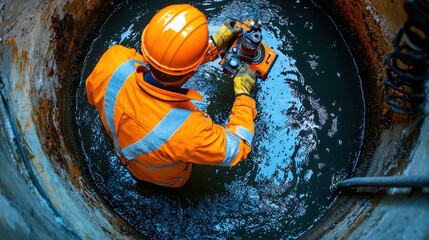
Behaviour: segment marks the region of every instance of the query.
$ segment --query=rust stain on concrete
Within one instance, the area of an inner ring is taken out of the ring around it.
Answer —
[[[28,54],[26,50],[24,49],[20,49],[18,48],[14,38],[10,38],[5,41],[5,45],[10,45],[11,48],[10,65],[17,69],[18,75],[22,76],[29,73],[31,66]],[[22,77],[17,79],[18,80],[15,87],[21,92],[22,92],[27,88],[29,87],[29,83]]]
[[[70,92],[74,90],[76,81],[73,81],[71,72],[75,62],[79,62],[78,55],[82,49],[82,45],[93,29],[100,16],[108,13],[114,5],[115,0],[108,1],[94,0],[79,0],[75,1],[68,1],[59,10],[54,1],[50,1],[46,11],[45,20],[49,21],[52,37],[48,46],[53,49],[55,68],[49,67],[47,71],[48,77],[53,77],[58,78],[59,87],[53,87],[58,98],[56,103],[46,99],[39,99],[38,103],[39,107],[37,116],[34,120],[38,122],[44,141],[44,150],[56,165],[60,168],[67,169],[72,183],[77,187],[81,188],[81,176],[80,167],[74,159],[69,159],[76,156],[76,148],[72,139],[73,129],[68,120],[73,113],[67,110],[70,106],[71,99],[67,99],[63,96],[74,96]],[[41,93],[34,92],[36,96]]]

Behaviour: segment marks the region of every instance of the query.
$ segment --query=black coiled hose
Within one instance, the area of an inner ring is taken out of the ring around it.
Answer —
[[[394,52],[390,53],[386,58],[387,71],[387,78],[385,81],[386,101],[390,106],[392,110],[401,114],[409,115],[418,113],[422,108],[421,106],[425,99],[425,83],[429,77],[429,0],[409,0],[403,5],[408,15],[406,23],[399,29],[393,40]]]

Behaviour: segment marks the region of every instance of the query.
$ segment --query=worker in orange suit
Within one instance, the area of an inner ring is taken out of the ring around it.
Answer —
[[[133,49],[118,45],[113,46],[105,52],[86,81],[87,96],[89,103],[98,109],[102,122],[114,143],[115,151],[123,163],[135,178],[158,185],[168,187],[182,187],[190,177],[193,164],[198,164],[231,167],[246,159],[250,151],[254,132],[254,120],[256,116],[255,101],[250,95],[255,85],[255,76],[250,70],[248,65],[244,64],[234,78],[235,101],[232,108],[229,121],[224,127],[213,123],[207,114],[196,109],[191,100],[201,100],[202,96],[194,90],[181,88],[184,83],[195,74],[198,65],[217,59],[219,50],[223,49],[234,36],[241,32],[242,28],[234,26],[231,19],[226,19],[217,32],[209,36],[208,25],[205,15],[193,6],[181,4],[169,6],[157,12],[143,31],[141,41],[142,55]]]

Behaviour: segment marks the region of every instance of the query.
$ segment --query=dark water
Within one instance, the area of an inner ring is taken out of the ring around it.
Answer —
[[[136,0],[125,1],[109,18],[88,51],[77,92],[76,119],[83,155],[87,162],[93,178],[100,192],[119,214],[138,230],[153,239],[239,239],[262,238],[282,239],[297,238],[313,226],[335,202],[337,195],[332,184],[348,176],[357,161],[363,136],[364,114],[362,91],[356,67],[347,47],[332,20],[310,1],[237,1],[209,0],[191,3],[207,14],[212,34],[227,16],[243,20],[260,14],[271,21],[264,26],[263,35],[264,41],[278,52],[279,58],[268,79],[258,83],[256,100],[258,111],[253,150],[248,160],[233,168],[196,166],[188,183],[182,189],[165,189],[136,181],[120,164],[112,150],[113,146],[102,125],[96,110],[88,105],[84,88],[84,81],[104,51],[115,43],[140,49],[141,31],[156,11],[174,1],[161,1],[146,3]],[[223,75],[217,61],[201,67],[196,76],[185,85],[204,94],[205,100],[195,103],[197,107],[209,113],[216,123],[223,124],[227,122],[233,99],[232,79]]]

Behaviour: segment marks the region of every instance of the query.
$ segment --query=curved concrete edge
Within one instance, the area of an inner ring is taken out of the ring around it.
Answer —
[[[16,145],[6,144],[14,142],[13,132],[6,129],[9,124],[2,103],[1,134],[1,151],[2,167],[0,173],[2,187],[0,193],[0,207],[2,213],[0,217],[0,236],[10,238],[18,237],[44,239],[53,238],[71,239],[75,238],[90,239],[131,238],[137,234],[122,220],[116,216],[97,194],[87,186],[92,185],[83,179],[66,148],[50,148],[54,145],[65,147],[63,139],[57,138],[61,130],[56,120],[60,114],[57,104],[60,98],[57,94],[63,86],[58,78],[60,70],[55,57],[60,37],[52,30],[67,16],[79,17],[83,21],[90,22],[86,17],[100,5],[100,1],[75,1],[71,3],[64,1],[28,1],[24,4],[18,1],[5,0],[0,4],[1,20],[0,24],[2,47],[0,51],[0,75],[11,112],[12,124],[16,124],[19,132],[19,139],[22,143],[29,162],[30,170],[34,172],[34,179],[30,178]],[[51,133],[57,133],[56,137],[48,135],[44,119],[52,119]],[[53,155],[61,155],[61,159],[53,159]],[[42,198],[38,191],[47,196],[47,200]],[[33,187],[40,184],[40,189]],[[9,157],[4,155],[10,153]]]
[[[2,127],[0,129],[0,154],[1,163],[0,178],[0,235],[6,239],[27,239],[31,238],[38,239],[49,239],[55,236],[64,239],[69,239],[74,237],[63,224],[61,219],[57,218],[35,188],[19,157],[16,152],[16,147],[10,144],[11,142],[12,134],[3,108],[0,108],[0,122]]]
[[[429,175],[429,155],[428,150],[429,142],[429,98],[426,102],[426,114],[413,117],[402,116],[392,113],[384,100],[383,82],[385,78],[384,56],[392,51],[391,41],[398,28],[406,21],[406,14],[403,9],[404,0],[380,1],[363,0],[359,1],[339,1],[323,0],[326,9],[340,12],[347,15],[342,17],[348,23],[341,23],[341,19],[337,19],[341,29],[349,43],[353,44],[352,49],[353,55],[357,57],[365,93],[367,116],[365,139],[359,164],[355,176]],[[356,190],[342,192],[336,205],[307,233],[302,238],[307,239],[375,239],[425,239],[429,238],[429,189],[416,190],[395,188],[389,189],[369,189],[361,188]],[[369,59],[366,63],[358,60]]]
[[[419,190],[415,190],[400,188],[392,188],[387,190],[386,194],[372,199],[370,206],[359,218],[346,233],[349,239],[367,239],[373,236],[381,236],[385,239],[429,239],[429,188],[424,188]],[[410,154],[409,162],[405,168],[394,175],[402,175],[406,176],[421,175],[429,176],[429,155],[428,151],[429,143],[429,118],[426,115],[420,128],[420,133]],[[426,112],[429,113],[429,97],[427,97]],[[406,137],[408,129],[403,129],[402,135]]]
[[[342,193],[338,204],[313,228],[311,232],[306,234],[304,238],[342,239],[427,239],[429,235],[429,188],[415,190],[404,188],[376,189],[368,189],[362,188],[354,191]],[[428,152],[429,140],[429,117],[420,120],[421,126],[415,124],[405,127],[395,126],[383,132],[380,147],[371,161],[379,161],[381,165],[371,165],[370,170],[366,176],[402,175],[406,176],[421,175],[429,176],[429,156]],[[420,133],[414,141],[413,148],[410,153],[397,159],[399,152],[390,151],[399,147],[415,128],[419,129]],[[426,105],[426,111],[429,111],[429,98]],[[397,137],[396,141],[390,137]]]

